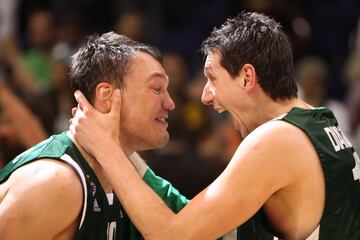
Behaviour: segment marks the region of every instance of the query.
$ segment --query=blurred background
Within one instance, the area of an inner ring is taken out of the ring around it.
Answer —
[[[203,106],[200,101],[201,92],[205,82],[202,69],[204,60],[199,50],[202,42],[215,26],[220,26],[227,18],[233,17],[244,9],[264,13],[274,18],[281,23],[292,44],[296,69],[296,79],[301,90],[300,95],[313,106],[326,106],[333,110],[339,121],[340,128],[353,143],[356,149],[360,149],[360,0],[354,0],[205,0],[171,0],[9,0],[0,0],[0,168],[22,151],[55,133],[67,130],[72,108],[75,104],[69,84],[68,75],[70,56],[76,51],[86,35],[111,31],[126,35],[136,40],[154,45],[161,50],[164,56],[164,67],[170,78],[169,90],[176,104],[176,110],[170,113],[169,122],[170,142],[164,149],[141,153],[157,174],[169,180],[185,195],[190,198],[210,183],[224,169],[241,140],[240,135],[233,130],[226,114],[218,114],[209,107]]]

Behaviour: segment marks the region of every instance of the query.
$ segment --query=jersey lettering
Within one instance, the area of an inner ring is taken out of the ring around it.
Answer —
[[[336,152],[344,149],[352,147],[351,143],[341,131],[338,127],[332,126],[330,127],[328,127],[324,128],[324,129],[330,140]]]
[[[115,240],[116,238],[116,222],[114,221],[110,223],[108,223],[107,232],[107,240]]]

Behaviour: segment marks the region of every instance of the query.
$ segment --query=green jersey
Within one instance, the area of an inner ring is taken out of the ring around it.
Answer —
[[[279,119],[290,123],[304,131],[311,141],[317,152],[324,173],[325,183],[325,204],[322,217],[319,225],[312,235],[313,239],[325,240],[332,239],[360,240],[360,161],[358,156],[351,144],[339,128],[337,121],[332,112],[326,108],[307,109],[293,108],[290,112]],[[266,228],[266,219],[261,209],[258,213],[237,229],[237,239],[245,240],[250,239],[258,240],[277,239]]]
[[[129,219],[115,194],[111,193],[106,194],[95,174],[70,138],[64,133],[52,136],[48,139],[34,146],[18,156],[7,165],[0,172],[0,183],[5,182],[15,170],[30,162],[41,159],[48,158],[62,161],[72,166],[79,176],[83,187],[84,200],[79,227],[75,239],[80,240],[112,240],[143,239]],[[184,197],[166,181],[156,176],[149,168],[144,176],[144,180],[166,203],[174,212],[180,211],[189,201]]]

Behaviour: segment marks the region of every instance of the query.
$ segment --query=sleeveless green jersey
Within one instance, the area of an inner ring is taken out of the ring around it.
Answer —
[[[290,112],[279,119],[285,121],[301,129],[310,139],[319,157],[324,174],[325,182],[325,204],[323,214],[319,225],[312,235],[312,239],[327,240],[329,239],[360,240],[360,161],[358,156],[351,144],[339,128],[337,121],[332,112],[326,108],[307,109],[293,108]],[[259,240],[277,239],[267,229],[266,219],[261,209],[258,213],[237,229],[237,239],[246,240],[250,239]]]
[[[79,176],[83,187],[84,200],[79,229],[75,238],[77,240],[114,240],[143,239],[129,219],[115,194],[106,194],[95,174],[70,138],[64,133],[52,136],[48,139],[34,146],[18,156],[7,165],[0,172],[0,183],[5,182],[15,170],[30,162],[41,159],[48,158],[65,162],[73,167]],[[166,203],[174,212],[180,211],[189,201],[184,197],[166,181],[156,176],[149,168],[144,176],[144,180]]]

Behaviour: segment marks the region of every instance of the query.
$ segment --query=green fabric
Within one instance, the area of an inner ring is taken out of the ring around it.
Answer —
[[[144,175],[143,180],[159,195],[171,210],[175,213],[179,212],[189,201],[188,199],[180,194],[178,190],[173,187],[167,180],[163,179],[155,174],[149,167]],[[131,226],[131,239],[143,239],[140,233],[132,223]]]
[[[342,132],[339,130],[337,121],[331,111],[326,108],[307,109],[293,108],[290,112],[280,119],[294,125],[303,131],[309,138],[317,151],[325,177],[325,188],[326,192],[325,199],[325,206],[322,218],[320,222],[319,240],[337,239],[356,240],[360,239],[360,187],[359,176],[353,170],[359,171],[360,165],[357,154]],[[238,228],[238,240],[246,239],[265,240],[272,239],[272,235],[266,228],[267,223],[261,209],[257,214],[246,223]]]
[[[116,221],[116,239],[125,239],[138,240],[143,239],[141,235],[130,221],[115,194],[113,205],[109,206],[106,195],[103,190],[95,174],[82,156],[77,148],[66,134],[61,134],[52,136],[48,139],[34,146],[18,156],[7,165],[0,171],[0,183],[5,181],[17,169],[30,162],[45,158],[49,158],[63,161],[61,158],[66,154],[70,156],[80,167],[86,177],[87,199],[87,205],[86,216],[82,226],[79,230],[76,237],[77,240],[98,240],[107,239],[108,224],[112,222]],[[155,175],[149,167],[144,176],[144,180],[166,203],[174,212],[180,211],[189,201],[183,196],[165,180]],[[95,199],[102,212],[94,212]],[[94,189],[97,189],[94,194]]]
[[[25,53],[24,58],[26,64],[29,69],[33,74],[35,78],[36,82],[36,83],[41,90],[46,90],[50,88],[52,84],[52,79],[53,65],[52,61],[41,54],[38,50],[34,49],[30,49]]]
[[[124,239],[130,239],[130,221],[119,201],[114,194],[113,204],[109,203],[106,195],[102,187],[95,174],[85,159],[84,159],[75,145],[65,133],[55,135],[33,147],[21,154],[8,164],[0,173],[0,182],[4,181],[17,169],[28,163],[42,159],[53,159],[65,162],[69,161],[78,166],[80,170],[76,171],[81,179],[84,181],[83,187],[86,196],[84,205],[85,211],[85,216],[75,237],[76,240],[95,240]],[[108,236],[109,229],[114,230],[113,238]]]
[[[178,190],[173,187],[167,180],[163,179],[160,177],[155,175],[155,174],[149,167],[144,176],[144,181],[161,197],[168,206],[170,208],[176,213],[177,213],[183,208],[191,201],[186,198],[186,197],[181,195]]]

